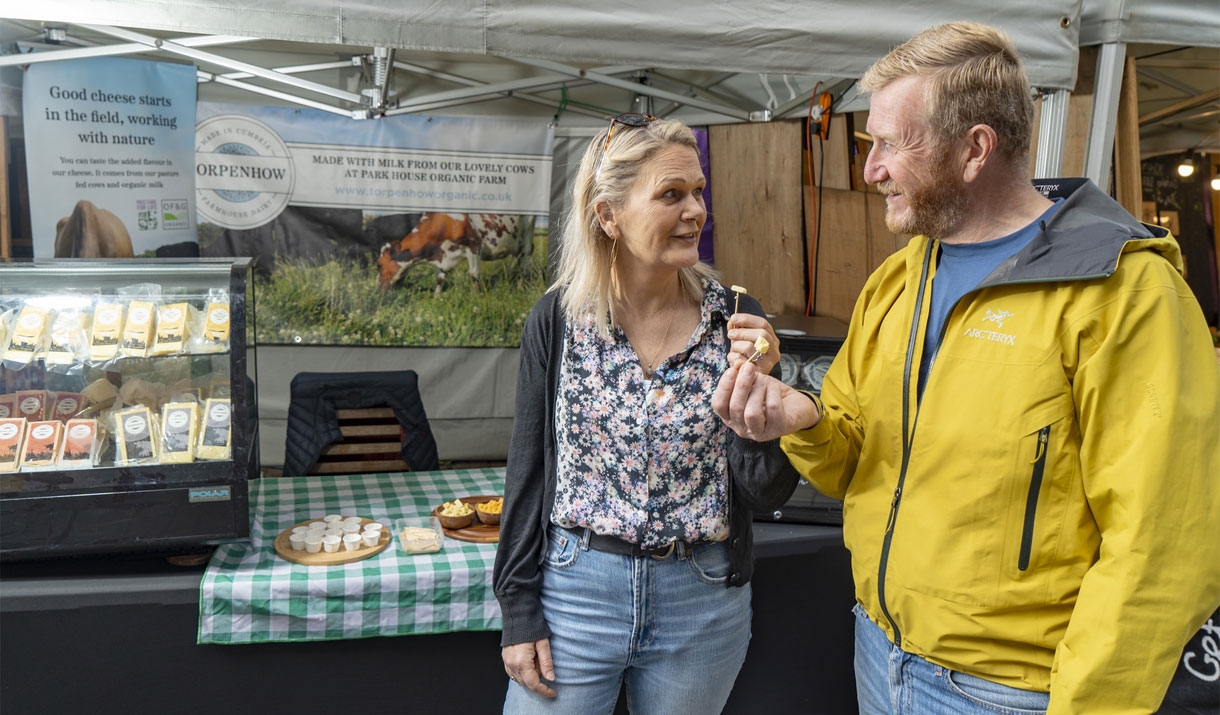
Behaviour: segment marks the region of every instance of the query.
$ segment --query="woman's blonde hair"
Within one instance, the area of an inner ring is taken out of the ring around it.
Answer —
[[[918,34],[875,63],[860,80],[860,88],[869,93],[876,92],[897,80],[912,75],[925,78],[926,119],[932,127],[936,140],[942,147],[962,137],[971,126],[986,124],[995,130],[1000,154],[1022,170],[1028,165],[1034,109],[1030,86],[1013,43],[1003,31],[978,23],[962,21],[934,26]]]
[[[621,206],[642,170],[659,150],[672,145],[686,146],[698,152],[698,146],[691,130],[681,122],[673,120],[655,120],[641,128],[618,124],[607,146],[608,128],[598,133],[587,147],[575,179],[571,204],[563,223],[556,280],[549,290],[563,289],[562,304],[565,316],[571,323],[592,316],[600,334],[609,337],[609,325],[615,322],[611,297],[613,284],[612,275],[616,243],[603,230],[595,210],[596,204],[604,200],[614,207]],[[692,267],[679,269],[679,278],[684,292],[697,303],[702,302],[704,280],[716,278],[715,271],[706,264],[698,263]]]

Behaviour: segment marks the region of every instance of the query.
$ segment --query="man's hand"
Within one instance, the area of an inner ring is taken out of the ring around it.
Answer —
[[[760,336],[767,342],[768,346],[766,353],[759,355],[754,364],[765,374],[769,373],[779,361],[780,351],[780,343],[771,325],[764,317],[746,313],[736,313],[730,317],[728,335],[730,342],[728,357],[729,366],[738,368],[748,360],[755,352],[756,342]]]
[[[806,396],[763,372],[754,364],[745,363],[738,367],[730,367],[721,378],[712,398],[713,409],[731,429],[741,437],[759,442],[771,441],[787,434],[816,425],[821,418],[813,401]]]
[[[555,676],[548,638],[536,641],[502,647],[502,656],[506,672],[511,679],[531,691],[548,698],[556,698],[557,692],[546,684],[554,682]]]

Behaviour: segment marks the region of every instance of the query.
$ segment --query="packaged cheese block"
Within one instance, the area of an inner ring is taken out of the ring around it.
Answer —
[[[118,303],[101,303],[94,310],[91,333],[90,358],[96,361],[106,361],[116,356],[119,346],[125,310],[123,305]]]
[[[231,422],[231,405],[228,399],[211,398],[205,402],[203,418],[204,422],[195,456],[201,459],[222,460],[230,458]]]
[[[21,416],[30,421],[47,419],[48,396],[46,390],[18,390],[16,394],[17,416]]]
[[[19,416],[17,409],[17,399],[16,394],[8,393],[10,394],[0,394],[0,419],[14,418]]]
[[[83,398],[90,407],[92,411],[109,407],[118,396],[118,389],[105,378],[100,378],[84,388],[81,393]]]
[[[194,461],[194,448],[198,427],[198,404],[192,401],[166,403],[162,408],[161,419],[162,429],[160,457],[160,463],[182,463]]]
[[[163,305],[157,311],[157,324],[155,336],[155,342],[150,354],[157,355],[178,354],[183,352],[186,339],[187,319],[189,311],[187,303],[182,302]]]
[[[227,344],[229,340],[230,328],[230,316],[228,304],[223,302],[209,302],[206,309],[203,337],[209,341]]]
[[[45,469],[54,467],[63,429],[63,423],[56,420],[29,421],[20,467],[23,471]]]
[[[85,400],[81,393],[65,392],[54,393],[50,409],[46,416],[50,419],[55,419],[65,422],[77,415],[85,405]]]
[[[157,446],[154,438],[152,412],[142,404],[116,411],[113,415],[115,425],[116,465],[122,466],[155,462],[157,457]]]
[[[4,361],[25,365],[32,361],[36,352],[40,350],[45,336],[49,312],[45,309],[30,305],[25,305],[21,310],[13,329],[11,340],[3,356]]]
[[[26,422],[25,418],[0,418],[0,473],[16,471],[19,465],[26,432]]]
[[[152,303],[135,300],[129,304],[120,350],[122,354],[135,357],[144,357],[148,355],[149,347],[153,339],[156,310]]]
[[[44,357],[46,363],[56,365],[70,365],[80,361],[84,354],[88,341],[89,313],[77,310],[60,311],[52,322],[49,345]]]
[[[93,467],[99,447],[98,432],[98,424],[96,419],[72,419],[65,424],[63,441],[56,462],[57,466],[61,468],[86,468]]]

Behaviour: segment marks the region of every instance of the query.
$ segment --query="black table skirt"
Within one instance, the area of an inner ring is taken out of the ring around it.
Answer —
[[[219,712],[296,713],[328,712],[337,707],[364,715],[438,712],[499,713],[507,684],[499,654],[499,632],[466,632],[297,643],[196,646],[199,583],[204,569],[175,567],[156,557],[11,563],[0,565],[0,711],[8,715],[55,713],[163,713],[215,715]],[[852,659],[853,598],[849,560],[837,527],[758,523],[756,529],[753,639],[725,713],[846,714],[856,713]]]

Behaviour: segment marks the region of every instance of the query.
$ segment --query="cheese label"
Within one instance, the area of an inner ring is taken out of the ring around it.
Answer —
[[[26,420],[22,418],[2,418],[0,422],[0,472],[9,472],[16,471],[20,461],[26,429]]]
[[[231,404],[229,400],[212,398],[207,400],[204,407],[204,424],[200,441],[196,454],[199,458],[216,460],[229,458],[230,449],[231,427]]]
[[[17,415],[32,421],[46,419],[47,395],[46,390],[19,390],[16,394]]]
[[[33,421],[28,423],[27,436],[21,463],[21,468],[39,468],[53,466],[61,437],[63,424],[56,420],[50,421]]]
[[[92,467],[97,445],[97,421],[93,419],[72,419],[65,424],[63,444],[57,463],[59,467]]]
[[[150,410],[142,405],[118,411],[114,414],[118,455],[116,462],[123,464],[155,460],[157,454],[152,432],[152,418]]]
[[[165,463],[180,463],[193,461],[198,419],[198,406],[193,402],[166,403],[162,409],[162,433],[160,462]]]
[[[90,351],[90,357],[95,360],[103,361],[112,358],[117,354],[123,325],[124,312],[124,305],[115,303],[104,303],[98,305],[94,312],[91,336]]]
[[[48,416],[53,419],[57,419],[65,422],[75,416],[84,407],[84,397],[79,393],[60,392],[62,393],[56,393]]]
[[[227,342],[229,338],[230,326],[230,316],[228,304],[215,302],[207,304],[206,317],[203,335],[205,339],[216,342]]]
[[[47,310],[33,306],[27,305],[22,308],[17,319],[13,332],[10,344],[4,354],[5,360],[22,364],[27,364],[31,362],[35,353],[41,347],[49,314]]]
[[[121,350],[123,354],[136,357],[142,357],[147,356],[150,343],[152,338],[155,315],[155,310],[153,304],[143,301],[132,301],[128,309],[127,318],[122,337]]]
[[[77,361],[77,346],[79,341],[85,337],[89,320],[88,314],[80,311],[65,311],[58,314],[52,324],[50,336],[50,342],[46,353],[45,360],[48,364],[69,365]]]
[[[155,342],[152,353],[157,355],[182,353],[186,334],[186,327],[189,310],[187,303],[173,303],[161,306],[157,312],[157,324]]]

